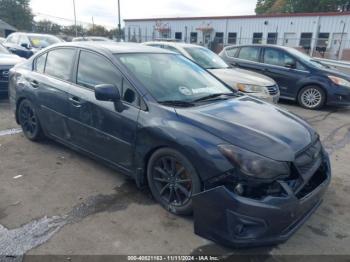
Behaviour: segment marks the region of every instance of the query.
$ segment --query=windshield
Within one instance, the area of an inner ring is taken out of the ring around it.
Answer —
[[[176,54],[157,54],[153,53],[149,54],[141,53],[133,54],[116,54],[117,59],[130,70],[130,71],[147,89],[158,102],[174,101],[185,102],[191,102],[207,96],[219,94],[231,94],[234,92],[223,84],[202,68],[183,56]]]
[[[190,54],[193,60],[201,66],[206,69],[219,69],[228,68],[229,66],[217,55],[208,49],[200,47],[185,47],[184,49]]]
[[[1,43],[0,46],[0,54],[9,54],[10,53]]]
[[[31,35],[32,36],[28,36],[28,37],[30,41],[32,46],[36,48],[44,48],[54,44],[62,42],[59,38],[52,36],[51,36]]]
[[[320,69],[326,69],[330,67],[322,63],[303,53],[293,48],[288,48],[288,51],[292,54],[296,56],[303,62],[307,64],[311,65]]]

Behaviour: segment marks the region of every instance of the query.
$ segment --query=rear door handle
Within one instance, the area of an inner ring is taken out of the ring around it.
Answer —
[[[73,106],[77,107],[81,107],[82,103],[80,99],[77,97],[70,97],[69,100]]]
[[[30,80],[30,85],[34,88],[38,88],[39,86],[39,82],[35,80]]]

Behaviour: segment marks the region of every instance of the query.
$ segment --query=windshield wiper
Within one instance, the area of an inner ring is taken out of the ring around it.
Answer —
[[[160,104],[165,105],[171,106],[184,107],[191,107],[195,106],[194,103],[185,101],[175,100],[167,100],[165,101],[159,101]]]
[[[212,100],[216,98],[218,98],[222,96],[234,96],[237,94],[233,93],[220,93],[216,94],[213,94],[206,96],[203,97],[195,100],[192,102],[198,102]]]

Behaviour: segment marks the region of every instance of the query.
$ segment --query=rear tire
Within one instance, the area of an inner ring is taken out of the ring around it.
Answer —
[[[192,200],[192,196],[201,191],[201,182],[194,168],[188,159],[180,153],[170,148],[164,148],[155,152],[151,157],[148,163],[147,174],[148,184],[154,198],[167,210],[172,213],[180,215],[189,215],[193,213]]]
[[[19,124],[21,125],[23,132],[26,137],[27,138],[32,141],[38,141],[42,139],[43,139],[44,135],[34,106],[29,100],[25,99],[19,104],[18,109],[18,114]]]
[[[319,109],[323,107],[326,101],[326,95],[322,88],[321,88],[317,86],[305,86],[299,93],[298,98],[298,102],[301,107],[308,109],[315,110]]]

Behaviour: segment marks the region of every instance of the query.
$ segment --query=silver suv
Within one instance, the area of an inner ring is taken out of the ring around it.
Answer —
[[[266,76],[253,72],[229,66],[217,55],[208,49],[197,45],[181,43],[159,41],[157,42],[150,42],[142,43],[145,45],[167,49],[181,54],[194,61],[201,66],[209,71],[234,89],[239,90],[245,93],[265,100],[269,102],[278,103],[280,95],[279,87],[274,80]]]

